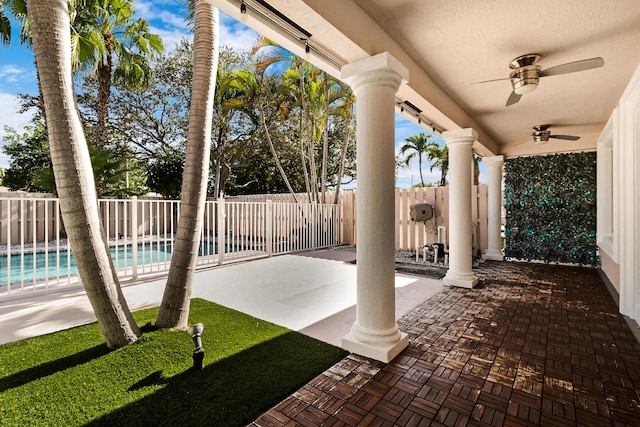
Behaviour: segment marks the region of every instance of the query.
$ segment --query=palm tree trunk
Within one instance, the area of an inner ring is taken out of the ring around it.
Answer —
[[[315,147],[314,140],[310,132],[308,132],[307,147],[309,159],[309,170],[311,185],[311,190],[313,197],[313,201],[319,202],[319,195],[318,180],[317,165],[315,159]]]
[[[218,136],[217,140],[216,157],[216,171],[214,179],[214,196],[217,200],[221,195],[221,182],[222,164],[224,157],[224,153],[225,143],[223,140],[223,125],[221,124],[219,128]]]
[[[328,90],[328,76],[326,72],[323,72],[323,92],[324,120],[323,143],[322,161],[321,170],[321,191],[322,203],[326,203],[326,193],[327,171],[328,153],[329,113]]]
[[[304,128],[305,124],[303,111],[301,109],[300,116],[300,139],[299,143],[301,164],[303,169],[303,174],[307,196],[309,203],[312,201],[312,195],[311,191],[309,175],[307,165],[305,151],[305,135]]]
[[[218,10],[205,0],[196,0],[195,5],[193,80],[186,156],[181,198],[181,215],[179,221],[174,250],[162,301],[156,322],[157,327],[174,328],[183,328],[187,327],[193,275],[195,267],[206,200],[207,180],[209,173],[211,129],[213,104],[218,61],[219,43]]]
[[[348,144],[350,133],[350,123],[353,111],[353,106],[350,107],[348,115],[345,120],[346,122],[346,129],[343,138],[343,143],[342,148],[339,168],[335,193],[334,198],[334,204],[338,205],[339,201],[339,197],[342,178],[344,171],[344,165],[348,148]]]
[[[271,152],[274,158],[274,160],[283,180],[284,181],[296,204],[299,204],[299,201],[294,191],[293,190],[279,159],[269,132],[263,112],[261,109],[260,113],[263,126]]]
[[[70,24],[66,0],[27,0],[28,14],[31,26],[32,42],[36,58],[48,124],[47,128],[53,168],[60,200],[61,212],[72,251],[78,267],[79,275],[104,336],[108,347],[120,347],[135,341],[141,332],[134,321],[121,291],[101,225],[94,179],[88,150],[78,111],[73,85],[71,58]]]
[[[99,147],[106,147],[108,143],[108,117],[112,67],[112,56],[110,52],[106,56],[106,62],[98,65],[98,87],[97,110],[97,116],[96,137],[95,144]]]
[[[304,131],[303,133],[306,141],[307,155],[309,159],[309,172],[308,179],[310,183],[309,187],[311,192],[310,202],[314,201],[318,203],[318,191],[317,168],[315,160],[315,155],[313,139],[310,129],[310,120],[308,116],[308,107],[306,99],[306,92],[304,82],[304,68],[302,64],[299,64],[300,72],[299,85],[302,114],[302,118],[304,125]]]

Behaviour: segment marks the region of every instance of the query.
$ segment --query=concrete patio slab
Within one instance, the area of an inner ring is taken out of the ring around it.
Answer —
[[[324,259],[320,257],[350,260],[354,254],[334,254],[342,251],[326,251],[326,253],[309,253],[305,256],[287,255],[245,262],[197,272],[194,279],[192,297],[202,298],[306,334],[338,346],[342,337],[348,333],[355,318],[356,286],[356,266],[340,260]],[[13,297],[5,297],[0,300],[0,344],[65,329],[95,321],[95,317],[85,293],[81,288],[76,287]],[[440,291],[442,287],[441,281],[396,274],[396,315],[398,319],[421,302]],[[122,287],[123,291],[132,310],[158,306],[161,300],[164,286],[164,279]]]

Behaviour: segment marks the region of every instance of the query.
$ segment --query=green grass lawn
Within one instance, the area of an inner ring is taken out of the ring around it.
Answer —
[[[137,342],[124,348],[111,351],[106,348],[99,326],[95,323],[47,335],[0,346],[0,426],[72,426],[76,425],[143,426],[183,426],[190,425],[227,426],[246,425],[346,355],[345,351],[301,334],[204,300],[193,299],[191,303],[190,324],[203,322],[204,370],[191,370],[194,346],[191,337],[183,331],[156,330],[152,327],[158,308],[138,311],[134,316],[145,332]]]

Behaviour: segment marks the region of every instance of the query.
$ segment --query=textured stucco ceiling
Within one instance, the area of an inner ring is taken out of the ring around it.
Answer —
[[[504,154],[508,156],[595,148],[597,139],[634,72],[640,63],[640,2],[636,0],[538,0],[534,2],[516,0],[266,0],[274,7],[311,33],[311,41],[345,63],[388,50],[410,70],[409,82],[400,89],[398,97],[419,106],[428,117],[445,129],[472,127],[478,131],[480,140],[476,148],[481,154]],[[606,61],[604,67],[586,71],[542,78],[538,90],[523,96],[519,103],[505,108],[505,103],[512,89],[509,80],[473,84],[481,81],[508,77],[510,60],[527,53],[540,53],[542,69],[569,62],[600,56]],[[533,125],[550,123],[552,134],[570,134],[582,137],[578,142],[553,140],[543,145],[534,145],[531,136]],[[228,13],[237,15],[239,0],[210,0]],[[302,47],[281,40],[297,54]]]

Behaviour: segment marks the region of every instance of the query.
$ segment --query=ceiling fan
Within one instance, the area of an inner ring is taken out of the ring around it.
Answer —
[[[552,125],[546,124],[542,125],[537,125],[532,128],[536,131],[532,134],[535,144],[543,144],[549,141],[550,138],[560,139],[567,140],[575,141],[581,138],[579,136],[569,135],[551,135],[551,131],[547,129]]]
[[[541,57],[539,54],[527,54],[518,57],[511,61],[509,66],[512,70],[508,78],[494,79],[476,83],[483,83],[502,80],[511,80],[513,90],[506,103],[506,107],[512,105],[518,102],[523,94],[530,93],[537,88],[540,78],[550,76],[577,72],[602,67],[605,61],[600,57],[571,62],[559,65],[542,70],[540,65],[537,64]]]

